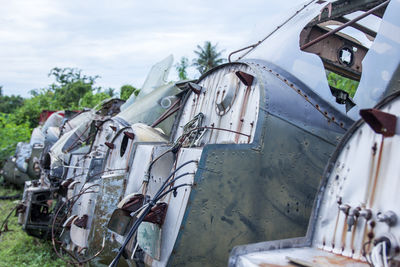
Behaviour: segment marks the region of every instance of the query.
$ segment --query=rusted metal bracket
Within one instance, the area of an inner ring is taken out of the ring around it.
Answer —
[[[115,148],[115,144],[109,142],[105,142],[105,144],[108,148],[112,150],[113,149]]]
[[[388,113],[375,109],[363,109],[365,110],[360,110],[360,115],[369,126],[377,133],[381,134],[385,137],[390,137],[395,135],[396,134],[396,130],[397,118],[395,115]]]
[[[74,224],[75,225],[80,228],[85,229],[86,229],[88,220],[88,215],[84,214],[86,215],[81,216],[83,217],[78,218],[73,222]]]
[[[236,74],[237,76],[244,85],[247,86],[243,102],[241,108],[238,126],[236,131],[240,133],[243,126],[244,120],[244,115],[247,108],[248,100],[250,94],[252,83],[253,85],[254,77],[253,75],[241,71],[237,71]],[[235,142],[237,143],[240,137],[237,133],[235,137]]]
[[[69,179],[64,180],[61,184],[62,187],[67,188],[68,188],[70,184],[74,181],[72,178],[67,178]]]
[[[149,213],[144,219],[144,221],[154,223],[159,225],[162,226],[164,222],[166,216],[167,210],[168,205],[166,203],[162,202],[163,203],[158,203],[153,207]]]
[[[134,196],[126,202],[124,203],[121,209],[122,209],[131,213],[136,211],[141,207],[143,206],[144,198],[145,197],[141,194],[139,194]]]
[[[251,86],[253,82],[254,78],[255,77],[247,73],[241,71],[237,71],[236,74],[239,79],[240,79],[243,84],[247,86]]]
[[[125,131],[124,134],[126,136],[130,139],[133,140],[135,136],[135,134],[131,132]]]
[[[201,92],[203,87],[201,87],[201,86],[197,84],[192,82],[188,82],[188,86],[190,90],[191,90],[197,95],[199,95]]]

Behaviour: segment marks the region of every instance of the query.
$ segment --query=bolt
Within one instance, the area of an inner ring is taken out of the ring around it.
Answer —
[[[396,225],[397,221],[397,215],[392,211],[388,211],[384,213],[385,214],[379,213],[377,214],[377,218],[379,222],[384,222],[389,225],[387,226],[392,226]]]
[[[364,209],[362,210],[361,210],[359,215],[367,220],[367,221],[371,219],[372,217],[372,211],[369,209]]]
[[[373,154],[374,156],[376,154],[377,148],[377,143],[375,142],[372,148]]]
[[[349,214],[350,206],[346,204],[343,204],[339,206],[339,210],[343,211],[347,216]]]

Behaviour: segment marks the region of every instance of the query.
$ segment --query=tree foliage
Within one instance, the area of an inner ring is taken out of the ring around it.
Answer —
[[[92,108],[105,99],[115,96],[115,89],[109,88],[104,91],[99,87],[94,86],[96,80],[100,76],[88,76],[83,74],[81,70],[73,68],[53,68],[48,75],[54,78],[54,82],[46,88],[31,90],[30,93],[31,97],[26,99],[19,96],[3,96],[2,89],[0,85],[0,162],[15,153],[15,148],[18,142],[29,140],[31,131],[38,125],[40,114],[43,110],[79,110],[85,107]]]
[[[44,110],[78,110],[87,107],[93,107],[103,100],[114,96],[114,89],[110,88],[106,92],[102,92],[101,88],[93,86],[98,76],[89,76],[82,74],[81,70],[73,68],[54,68],[50,71],[49,76],[54,77],[55,81],[47,88],[38,89],[30,91],[31,97],[25,100],[23,105],[15,111],[15,122],[19,124],[27,122],[32,129],[38,125],[40,113]]]
[[[187,69],[189,65],[189,61],[187,57],[181,57],[180,61],[175,65],[175,67],[178,73],[180,80],[184,80],[188,79],[187,74]]]
[[[79,104],[80,108],[86,107],[87,108],[92,108],[96,106],[97,104],[106,99],[111,97],[113,96],[111,96],[105,92],[99,92],[95,94],[91,93],[93,92],[88,92],[80,99]]]
[[[15,111],[15,110],[23,105],[24,101],[24,100],[21,96],[17,96],[11,95],[12,96],[3,95],[2,88],[2,86],[0,86],[0,112],[3,113],[11,113]]]
[[[0,164],[10,156],[14,154],[16,146],[18,142],[27,142],[30,138],[31,130],[28,123],[15,123],[15,114],[8,114],[0,113]]]
[[[81,70],[74,68],[54,68],[50,71],[49,76],[53,76],[55,78],[55,82],[50,87],[50,91],[54,92],[55,102],[63,109],[75,109],[79,108],[79,102],[82,97],[89,92],[93,92],[94,88],[93,86],[96,80],[100,76],[89,76],[83,75]]]
[[[350,79],[342,76],[333,72],[328,72],[327,74],[328,84],[333,87],[348,92],[350,97],[354,97],[356,91],[358,87],[359,82]]]
[[[217,48],[217,43],[216,45],[212,45],[210,41],[206,41],[203,46],[197,45],[197,50],[193,51],[197,56],[198,57],[193,60],[193,66],[195,66],[201,74],[202,74],[211,69],[223,63],[225,59],[221,58],[222,51],[218,51]]]
[[[120,91],[120,99],[125,100],[127,100],[131,95],[133,93],[137,96],[140,91],[138,89],[131,85],[126,84],[126,85],[121,86]]]

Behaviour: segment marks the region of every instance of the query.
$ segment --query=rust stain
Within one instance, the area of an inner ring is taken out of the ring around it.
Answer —
[[[379,152],[377,166],[373,184],[372,191],[369,203],[369,206],[372,207],[372,204],[373,206],[376,190],[380,169],[381,162],[383,149],[384,143],[384,138],[385,138],[382,134],[382,137]]]
[[[262,263],[257,266],[262,267],[283,267],[287,266],[285,267],[289,267],[298,266],[296,265],[290,264],[280,265],[274,264]]]
[[[241,110],[239,118],[239,122],[238,124],[237,131],[240,132],[242,128],[244,120],[244,115],[246,111],[249,95],[250,95],[251,85],[249,85],[248,87],[247,85],[246,91],[244,97],[243,104],[242,102]],[[236,134],[235,138],[235,142],[237,143],[239,139],[240,134]]]
[[[355,263],[360,264],[366,264],[364,265],[369,266],[366,262],[356,259],[354,259],[346,257],[339,255],[331,255],[329,256],[317,256],[313,259],[313,263],[315,263],[320,266],[328,266],[326,265],[335,266],[339,266],[354,265]]]
[[[362,242],[361,246],[361,248],[363,244],[365,244],[367,236],[368,225],[368,221],[365,221],[365,225],[364,229]]]
[[[354,248],[354,244],[355,234],[358,222],[358,217],[356,217],[355,220],[354,224],[352,228],[351,244],[352,254],[353,255],[355,250]]]
[[[346,232],[347,228],[346,230],[347,226],[347,222],[348,214],[347,215],[346,213],[344,222],[342,232],[341,242],[342,250],[343,252],[345,248],[345,242],[347,231]]]

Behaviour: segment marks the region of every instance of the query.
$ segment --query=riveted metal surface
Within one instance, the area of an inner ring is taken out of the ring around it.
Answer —
[[[190,199],[189,209],[186,213],[185,223],[177,244],[173,251],[171,266],[183,266],[188,264],[192,266],[217,265],[225,265],[228,258],[229,249],[236,245],[257,242],[267,239],[273,239],[300,236],[305,234],[312,205],[322,171],[331,151],[335,148],[328,143],[276,117],[270,116],[264,121],[268,126],[268,133],[263,141],[261,151],[253,150],[251,146],[245,145],[212,145],[204,148],[198,172],[195,178],[197,185],[193,190]],[[192,246],[196,246],[196,251],[192,250]],[[299,168],[304,171],[298,173]]]
[[[272,241],[245,246],[236,247],[231,255],[230,266],[255,266],[259,264],[266,266],[288,266],[293,262],[309,266],[319,265],[342,266],[369,266],[365,257],[376,250],[379,243],[384,241],[389,246],[386,251],[388,260],[398,265],[399,241],[399,227],[396,221],[399,211],[397,203],[398,194],[397,190],[398,180],[394,174],[398,173],[398,166],[396,162],[399,143],[399,136],[385,137],[381,134],[374,132],[367,123],[359,120],[346,134],[329,161],[326,167],[314,207],[306,237],[302,239],[293,239]],[[383,112],[395,115],[400,114],[400,92],[386,98],[375,108]],[[369,261],[377,261],[369,256]]]

